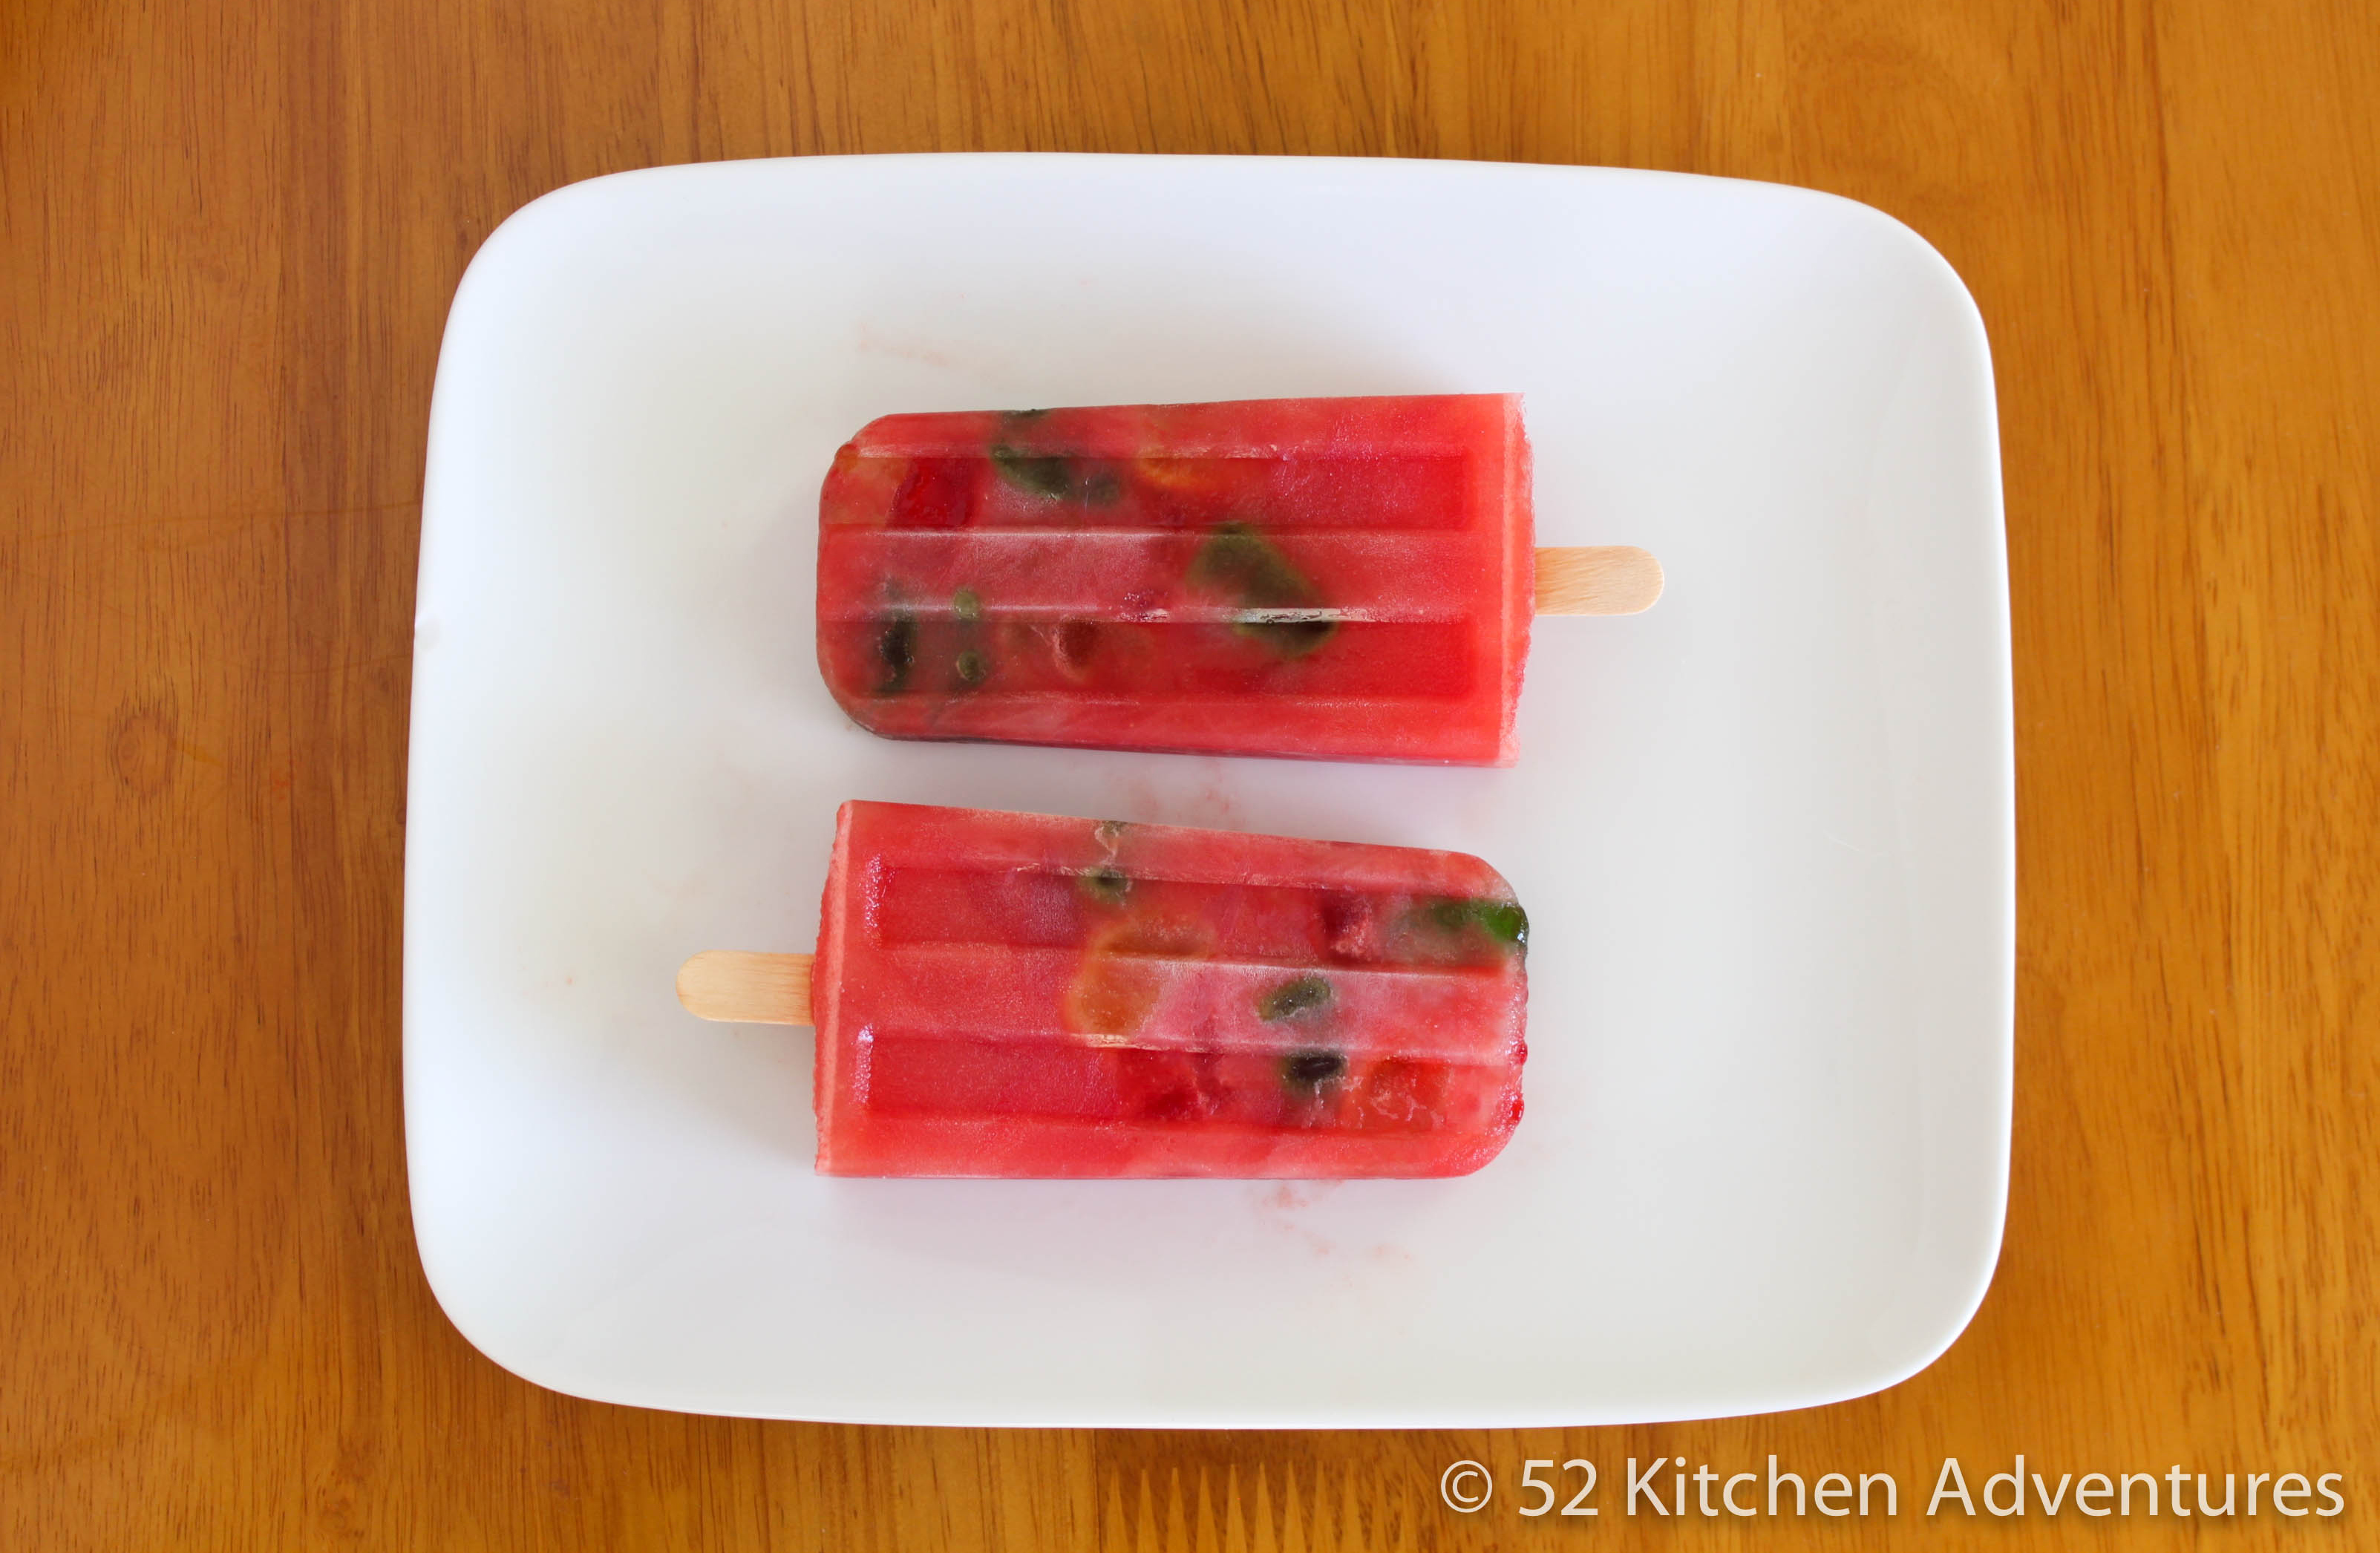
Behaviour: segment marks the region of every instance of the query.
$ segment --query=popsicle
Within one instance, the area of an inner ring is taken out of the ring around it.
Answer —
[[[1659,564],[1632,546],[1533,551],[1531,463],[1516,394],[1309,399],[889,416],[869,423],[837,453],[820,495],[817,652],[830,693],[859,725],[886,736],[1356,760],[1509,766],[1515,759],[1514,720],[1534,613],[1633,613],[1658,597]]]
[[[1527,919],[1501,876],[1465,854],[858,800],[841,807],[816,956],[710,952],[689,959],[678,977],[681,1001],[704,1018],[816,1025],[817,1171],[832,1176],[1416,1178],[1466,1174],[1496,1157],[1521,1117]]]

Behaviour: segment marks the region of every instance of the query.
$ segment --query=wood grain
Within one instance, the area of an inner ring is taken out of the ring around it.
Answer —
[[[1621,615],[1641,613],[1658,601],[1665,586],[1664,570],[1652,552],[1634,546],[1538,547],[1535,552],[1536,575],[1535,596],[1536,613],[1550,615]]]
[[[678,970],[675,988],[678,1000],[686,1011],[705,1020],[808,1026],[812,1022],[812,955],[807,953],[707,951],[690,957]]]
[[[1593,1536],[1712,1546],[2368,1545],[2380,1505],[2374,1074],[2380,1011],[2380,34],[2363,0],[882,0],[103,4],[31,0],[0,10],[0,1545],[12,1548],[1489,1548]],[[2021,982],[2015,1170],[2005,1256],[1983,1312],[1945,1359],[1879,1396],[1791,1416],[1602,1431],[1363,1436],[992,1433],[765,1425],[611,1409],[540,1391],[482,1361],[434,1308],[408,1237],[397,1046],[409,620],[426,408],[444,309],[471,250],[512,209],[561,183],[628,167],[739,155],[978,149],[1448,155],[1620,164],[1790,180],[1871,202],[1912,224],[1960,270],[1992,330],[2003,421],[2020,751]],[[1940,1522],[1638,1521],[1560,1523],[1440,1508],[1439,1468],[1473,1455],[1511,1479],[1523,1458],[1682,1456],[1720,1467],[1894,1472],[1908,1496],[1947,1453],[1997,1471],[2017,1451],[2054,1471],[2341,1471],[2351,1508],[2341,1521]]]

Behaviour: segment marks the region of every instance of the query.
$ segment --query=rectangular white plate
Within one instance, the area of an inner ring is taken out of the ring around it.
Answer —
[[[2013,1036],[2012,727],[1997,429],[1985,338],[1970,296],[1927,244],[1873,209],[1786,187],[1605,170],[1416,162],[997,155],[793,160],[681,167],[599,179],[539,199],[489,238],[457,291],[436,381],[421,545],[407,873],[404,1078],[415,1224],[428,1279],[460,1331],[496,1362],[545,1387],[614,1402],[754,1416],[934,1424],[1451,1426],[1651,1421],[1808,1406],[1882,1388],[1929,1364],[1967,1323],[1991,1276],[2003,1224]],[[1528,1114],[1504,1157],[1463,1181],[1346,1183],[832,1182],[812,1175],[808,1032],[699,1025],[674,1002],[674,969],[697,949],[809,949],[837,802],[856,795],[1465,849],[1505,872],[1533,916]],[[814,504],[832,451],[885,411],[1330,394],[1509,391],[1526,394],[1542,543],[1644,543],[1668,564],[1668,597],[1644,617],[1539,623],[1512,770],[1431,770],[880,742],[838,715],[812,661]]]

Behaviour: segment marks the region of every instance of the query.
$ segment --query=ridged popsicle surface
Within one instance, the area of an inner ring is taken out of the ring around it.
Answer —
[[[821,491],[818,657],[831,692],[855,721],[885,736],[1448,764],[1507,765],[1533,608],[1534,552],[1528,449],[1516,395],[1435,395],[899,415],[874,420],[839,451]]]
[[[844,806],[826,892],[813,995],[820,1171],[845,1175],[1356,1177],[1462,1175],[1495,1157],[1519,1120],[1524,1045],[1526,918],[1500,875],[1463,854],[1038,816],[855,801]]]

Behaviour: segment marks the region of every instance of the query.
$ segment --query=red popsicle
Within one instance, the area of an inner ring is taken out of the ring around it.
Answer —
[[[821,491],[818,654],[830,692],[860,725],[888,736],[1324,758],[1500,765],[1514,760],[1513,722],[1538,584],[1532,538],[1530,461],[1517,395],[1447,395],[1295,400],[890,416],[872,422],[839,451]],[[1621,612],[1649,603],[1660,574],[1642,551],[1575,552],[1636,561]]]
[[[844,1175],[1058,1177],[1399,1177],[1461,1175],[1499,1153],[1522,1114],[1526,920],[1503,879],[1463,854],[985,811],[852,801],[841,809],[810,989],[767,980],[796,970],[795,956],[698,955],[680,976],[680,997],[705,1017],[817,1023],[818,1170]]]

